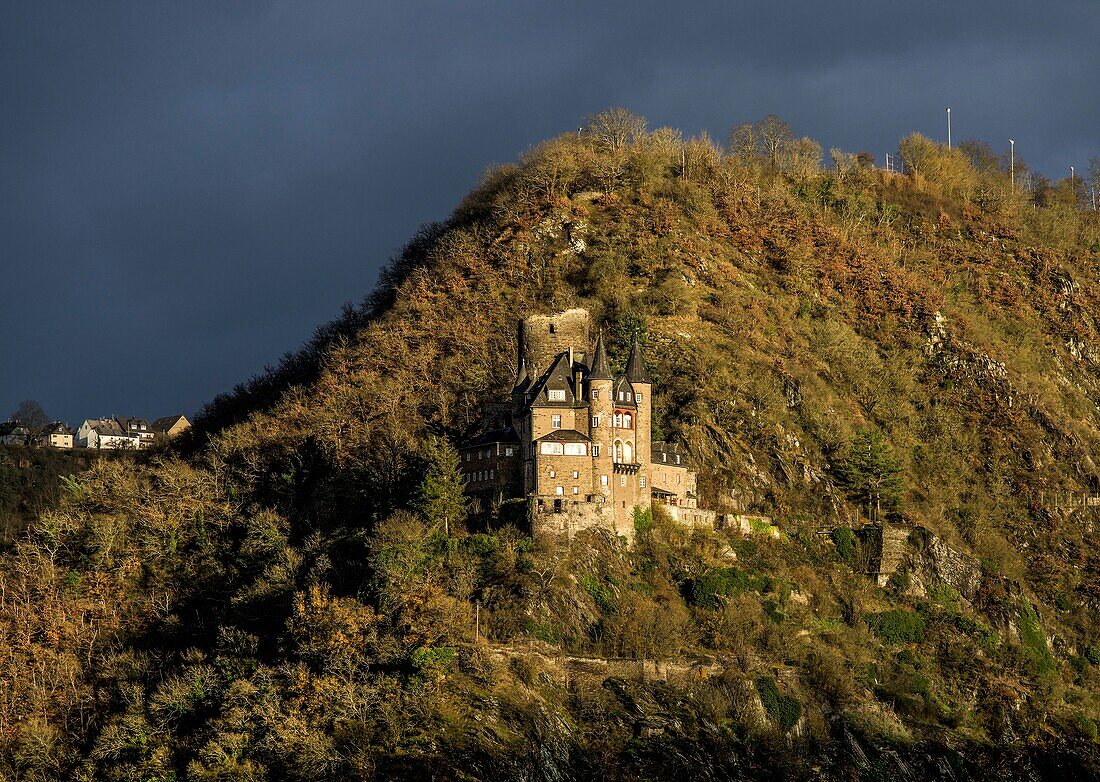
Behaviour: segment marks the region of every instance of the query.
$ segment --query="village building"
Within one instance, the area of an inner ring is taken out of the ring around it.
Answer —
[[[30,438],[30,433],[27,428],[17,421],[0,422],[0,444],[7,445],[27,445]]]
[[[133,434],[122,428],[116,419],[110,418],[102,419],[87,419],[77,428],[76,445],[82,448],[105,449],[126,449],[135,450],[141,447],[141,439],[137,434]]]
[[[154,420],[150,426],[151,431],[159,438],[167,439],[171,439],[177,436],[191,427],[190,421],[183,414],[177,414],[158,418]]]
[[[74,447],[74,436],[72,430],[62,422],[53,422],[43,427],[34,435],[33,442],[36,446],[70,449]]]
[[[460,464],[470,496],[482,503],[497,505],[509,499],[525,499],[532,532],[568,536],[583,528],[601,527],[633,540],[637,514],[644,514],[656,499],[674,519],[686,524],[714,526],[715,513],[698,507],[696,477],[678,445],[651,442],[653,384],[637,339],[633,343],[623,374],[612,373],[602,333],[591,347],[588,311],[574,308],[552,316],[532,316],[521,321],[519,337],[518,370],[509,402],[486,404],[483,419],[459,449]]]
[[[137,438],[139,448],[148,447],[153,444],[156,436],[148,421],[144,419],[131,417],[120,417],[115,419],[118,426],[130,436]]]

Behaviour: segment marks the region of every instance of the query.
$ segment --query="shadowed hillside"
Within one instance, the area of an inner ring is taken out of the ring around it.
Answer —
[[[150,465],[97,462],[1,561],[0,773],[20,778],[325,779],[416,777],[546,779],[695,777],[1034,779],[1097,775],[1100,674],[1100,567],[1092,509],[1053,500],[1096,493],[1099,412],[1100,218],[1080,207],[1073,182],[1016,189],[978,145],[948,151],[916,135],[901,141],[908,175],[876,171],[863,158],[834,150],[823,171],[820,148],[771,119],[735,129],[727,149],[612,111],[488,174],[445,223],[424,229],[382,274],[378,289],[279,366],[210,404],[181,452]],[[505,396],[515,373],[515,324],[519,316],[584,305],[605,328],[618,370],[635,335],[644,342],[654,382],[655,434],[684,443],[700,473],[700,494],[712,509],[770,516],[781,535],[683,531],[660,514],[640,520],[637,546],[591,533],[558,550],[499,519],[479,519],[445,533],[437,503],[454,439],[477,418],[481,403]],[[903,568],[880,587],[864,575],[864,540],[846,529],[867,514],[914,526],[912,575]],[[940,545],[976,565],[973,591],[922,574],[919,564],[942,556]]]

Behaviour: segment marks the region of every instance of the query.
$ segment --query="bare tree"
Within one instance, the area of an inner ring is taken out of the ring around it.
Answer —
[[[758,123],[755,129],[765,157],[767,158],[772,167],[778,167],[781,156],[786,148],[790,146],[794,139],[790,126],[784,121],[774,114],[769,114]]]
[[[756,133],[751,123],[742,123],[731,130],[728,141],[729,153],[740,161],[746,163],[755,159],[757,155],[757,145]]]
[[[647,124],[645,118],[639,116],[622,107],[617,107],[606,110],[587,118],[587,131],[597,139],[601,146],[611,151],[617,151],[643,134]]]
[[[42,407],[37,401],[28,399],[21,402],[17,409],[10,417],[10,421],[15,421],[32,430],[43,426],[49,422],[48,418]]]

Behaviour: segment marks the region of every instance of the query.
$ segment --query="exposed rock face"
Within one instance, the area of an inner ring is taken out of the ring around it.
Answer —
[[[969,601],[977,596],[982,583],[982,571],[978,559],[953,548],[922,526],[885,522],[880,525],[868,525],[855,531],[863,551],[866,572],[875,579],[880,586],[885,586],[893,575],[904,572],[915,578],[914,589],[922,592],[934,584],[947,584]]]

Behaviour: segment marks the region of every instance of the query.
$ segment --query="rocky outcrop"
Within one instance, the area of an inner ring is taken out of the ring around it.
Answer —
[[[860,543],[865,572],[881,586],[886,586],[892,577],[903,579],[907,589],[923,594],[934,585],[948,585],[968,600],[973,600],[978,594],[982,584],[982,568],[977,559],[948,545],[929,530],[921,526],[887,521],[880,524],[870,524],[855,531]]]

